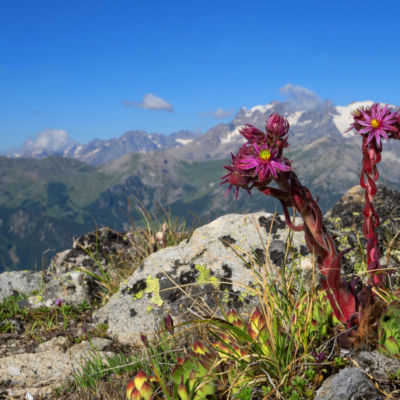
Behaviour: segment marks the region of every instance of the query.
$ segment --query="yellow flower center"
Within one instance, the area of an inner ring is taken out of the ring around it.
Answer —
[[[269,150],[267,149],[263,150],[261,150],[259,154],[260,159],[265,160],[269,160],[271,156],[271,154]]]
[[[379,128],[380,124],[380,122],[376,119],[372,119],[370,123],[371,127],[375,129]]]

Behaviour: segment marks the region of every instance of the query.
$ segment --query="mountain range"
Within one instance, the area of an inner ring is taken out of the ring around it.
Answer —
[[[250,198],[244,191],[236,201],[233,196],[223,196],[226,188],[218,186],[218,180],[224,173],[223,165],[229,163],[229,152],[235,153],[244,140],[238,131],[246,122],[262,129],[269,114],[275,112],[283,114],[291,124],[289,143],[286,156],[291,159],[300,179],[319,200],[320,207],[326,212],[351,186],[358,184],[361,161],[361,138],[351,132],[344,133],[351,121],[351,111],[363,105],[371,105],[373,102],[356,102],[346,106],[335,106],[328,101],[313,109],[294,109],[288,104],[275,101],[270,104],[241,109],[230,123],[216,125],[201,136],[185,130],[169,136],[133,130],[118,138],[106,141],[96,140],[84,145],[69,146],[62,153],[11,154],[0,158],[0,270],[41,268],[46,267],[50,258],[57,252],[70,247],[72,238],[104,225],[120,230],[128,230],[133,222],[141,221],[137,206],[156,212],[165,207],[176,218],[184,219],[188,224],[205,222],[227,212],[248,212],[263,210],[281,212],[279,202],[254,192]],[[400,166],[400,143],[384,143],[384,152],[379,168],[382,182],[400,190],[400,178],[397,172]]]
[[[141,153],[156,151],[160,151],[171,148],[182,146],[190,142],[196,135],[193,131],[182,130],[169,135],[165,135],[158,133],[149,133],[139,130],[127,131],[121,138],[114,138],[106,141],[95,139],[84,145],[78,144],[67,145],[62,150],[52,151],[44,149],[24,149],[21,151],[8,154],[8,157],[15,158],[33,158],[38,159],[47,157],[52,155],[79,160],[90,165],[97,166],[114,160],[126,154]]]

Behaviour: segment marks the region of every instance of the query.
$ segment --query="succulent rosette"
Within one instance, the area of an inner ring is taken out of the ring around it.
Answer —
[[[400,301],[397,300],[390,303],[387,307],[386,311],[382,314],[378,328],[378,350],[382,353],[392,358],[400,359]]]
[[[127,400],[149,400],[152,398],[154,391],[152,387],[151,383],[155,379],[152,377],[148,377],[141,369],[135,376],[133,380],[129,381],[126,390],[126,396]]]

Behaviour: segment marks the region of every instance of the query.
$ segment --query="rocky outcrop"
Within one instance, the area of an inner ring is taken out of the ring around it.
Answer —
[[[28,392],[34,395],[39,391],[42,394],[49,393],[53,388],[58,386],[63,382],[71,378],[72,373],[77,372],[86,359],[99,357],[103,359],[107,356],[112,356],[113,352],[103,351],[104,348],[112,342],[107,339],[93,338],[90,342],[86,341],[73,345],[64,337],[55,337],[49,341],[42,343],[30,352],[16,353],[0,357],[0,395],[5,394],[13,398],[19,398],[23,396]]]
[[[61,298],[66,304],[78,305],[84,302],[91,303],[99,294],[101,288],[97,276],[101,278],[110,273],[110,269],[122,268],[137,256],[137,252],[133,235],[129,233],[120,233],[107,228],[100,228],[81,237],[73,243],[73,248],[57,254],[52,260],[48,269],[41,272],[6,272],[0,275],[0,301],[4,298],[14,294],[31,295],[25,304],[35,308],[42,305],[49,306],[54,306],[57,299]]]
[[[327,227],[336,237],[337,246],[342,250],[348,248],[352,249],[342,259],[342,265],[345,271],[349,273],[357,272],[362,266],[362,260],[361,249],[366,249],[366,240],[363,234],[363,224],[364,190],[359,186],[354,186],[343,196],[325,216],[324,220]],[[398,272],[400,263],[400,238],[395,236],[400,230],[400,192],[390,188],[382,184],[378,184],[378,190],[374,202],[374,206],[380,221],[380,225],[377,231],[379,239],[381,261],[381,265],[394,270]],[[392,247],[389,255],[388,250],[390,246]],[[391,277],[395,278],[396,274]]]
[[[107,228],[102,228],[81,237],[73,243],[73,248],[57,254],[54,258],[45,274],[46,285],[39,299],[34,297],[29,298],[32,305],[54,305],[57,298],[62,298],[65,303],[77,305],[84,302],[91,303],[99,294],[100,288],[99,281],[109,275],[111,269],[117,269],[123,267],[124,263],[128,263],[137,255],[133,240],[133,236],[129,233],[120,233]]]
[[[254,308],[259,301],[254,289],[255,274],[263,276],[265,267],[275,276],[284,262],[294,262],[299,268],[306,270],[312,266],[312,261],[304,244],[302,233],[295,233],[291,238],[290,250],[285,261],[288,231],[282,217],[262,212],[244,215],[238,214],[229,214],[219,218],[209,224],[195,230],[190,239],[175,246],[160,250],[150,255],[130,278],[121,285],[119,292],[114,295],[107,304],[95,313],[94,317],[97,322],[109,324],[107,334],[122,343],[140,343],[140,334],[155,332],[159,320],[169,313],[177,324],[190,319],[215,316],[220,305],[226,308],[234,308],[238,311]]]

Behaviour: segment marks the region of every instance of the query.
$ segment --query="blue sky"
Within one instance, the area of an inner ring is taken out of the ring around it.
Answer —
[[[217,123],[229,121],[233,112],[237,112],[242,106],[250,107],[284,99],[279,90],[287,84],[301,86],[338,105],[367,99],[400,105],[400,51],[398,24],[400,2],[392,0],[380,3],[373,1],[294,1],[184,0],[75,1],[7,0],[2,3],[0,17],[0,150],[19,146],[30,137],[48,136],[57,141],[59,137],[85,143],[95,138],[106,139],[119,136],[128,130],[137,129],[168,134],[183,129],[204,131]]]

